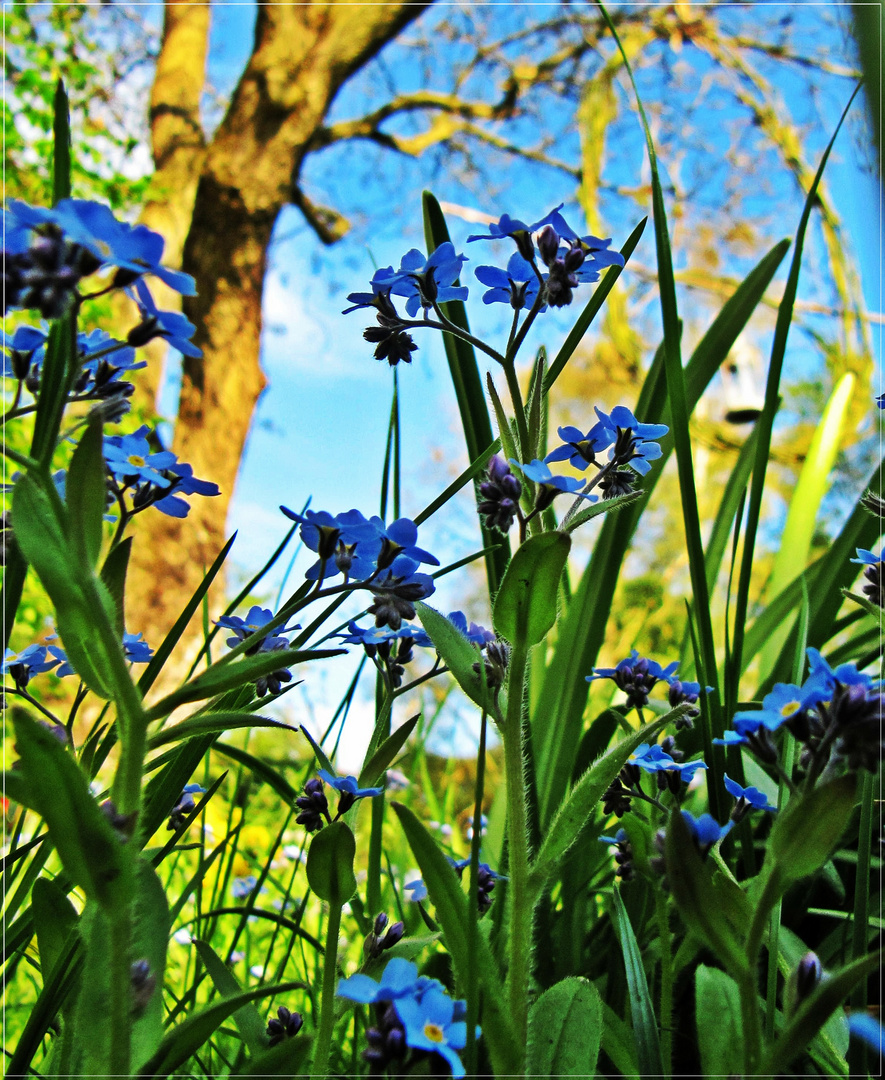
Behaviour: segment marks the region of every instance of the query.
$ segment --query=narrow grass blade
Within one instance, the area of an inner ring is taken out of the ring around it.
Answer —
[[[542,827],[546,824],[564,794],[572,771],[575,750],[578,746],[588,685],[578,676],[590,673],[602,645],[620,568],[646,506],[673,446],[667,437],[661,442],[664,456],[644,481],[642,498],[605,521],[587,567],[558,628],[559,642],[547,670],[532,718],[537,758]],[[688,403],[692,410],[740,334],[768,287],[789,245],[787,241],[780,242],[762,259],[723,307],[698,344],[685,370]],[[663,351],[659,350],[644,382],[635,411],[642,423],[667,422],[668,416]]]
[[[614,888],[615,918],[619,933],[626,971],[631,1008],[633,1036],[635,1042],[639,1072],[644,1077],[663,1076],[663,1070],[658,1029],[642,961],[642,955],[619,890]]]
[[[778,312],[772,347],[763,412],[757,424],[758,440],[744,536],[744,545],[736,601],[736,612],[730,683],[736,696],[743,662],[744,627],[747,619],[750,585],[767,465],[770,451],[773,425],[779,399],[779,386],[797,291],[805,236],[823,172],[843,122],[859,89],[860,83],[851,96],[824,153],[806,198],[796,235],[792,261]],[[730,712],[736,701],[728,701],[725,706]]]

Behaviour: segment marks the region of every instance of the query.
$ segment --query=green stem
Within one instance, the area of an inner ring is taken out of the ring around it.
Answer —
[[[769,925],[767,982],[766,987],[766,1003],[765,1034],[767,1039],[772,1040],[775,1033],[776,1001],[778,973],[779,935],[781,920],[781,909],[782,903],[779,899],[771,913]]]
[[[467,1075],[476,1076],[477,1060],[477,1045],[475,1030],[479,1015],[479,984],[477,968],[478,956],[477,946],[479,913],[478,906],[478,874],[482,836],[482,810],[484,798],[484,782],[487,728],[487,712],[482,710],[480,738],[477,761],[469,889],[468,946],[467,1009],[467,1041],[465,1054]]]
[[[673,978],[671,940],[667,906],[667,896],[659,887],[656,891],[656,906],[661,956],[661,976],[659,1021],[661,1037],[661,1054],[664,1077],[669,1078],[672,1074],[672,1026]]]
[[[335,1019],[334,999],[336,986],[338,941],[341,918],[341,909],[339,904],[333,901],[330,906],[325,945],[320,1022],[317,1036],[316,1049],[311,1074],[321,1078],[326,1076]]]
[[[873,805],[875,793],[874,775],[865,771],[861,774],[860,797],[860,814],[852,934],[852,960],[858,960],[866,955],[869,919],[870,864],[872,851]],[[849,1048],[849,1074],[859,1073],[867,1075],[869,1058],[865,1045],[858,1039],[852,1039]],[[867,979],[861,979],[850,997],[852,1009],[859,1011],[865,1010],[867,1005]]]
[[[529,444],[529,435],[518,377],[512,360],[503,365],[516,421],[519,440],[520,459],[526,463],[531,460],[534,450]]]
[[[129,908],[111,916],[111,966],[110,981],[111,985],[109,1022],[111,1035],[110,1070],[113,1076],[130,1076],[131,1002]]]
[[[744,1076],[749,1077],[756,1076],[761,1055],[761,1032],[756,981],[756,965],[752,964],[742,975],[740,981],[740,993],[744,1050]]]
[[[529,867],[526,790],[522,736],[522,706],[528,655],[526,645],[518,639],[513,645],[510,661],[507,714],[506,721],[502,734],[504,742],[508,825],[510,894],[511,898],[508,980],[509,1007],[518,1047],[525,1048],[527,1044],[528,1018],[528,985],[531,968],[532,946],[532,903],[528,882]]]

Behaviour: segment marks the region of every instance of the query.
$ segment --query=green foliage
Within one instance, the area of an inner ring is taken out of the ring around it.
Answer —
[[[530,1010],[527,1067],[529,1074],[540,1076],[591,1076],[595,1071],[602,1031],[602,1003],[595,987],[585,979],[573,976],[560,982],[540,996]]]

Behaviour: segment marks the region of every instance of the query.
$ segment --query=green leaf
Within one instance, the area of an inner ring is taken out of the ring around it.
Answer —
[[[147,1080],[154,1078],[161,1080],[177,1070],[213,1035],[220,1025],[244,1005],[267,997],[282,996],[290,991],[304,989],[300,982],[288,982],[275,985],[265,986],[214,1002],[192,1013],[180,1024],[168,1031],[156,1053],[137,1073],[137,1077]]]
[[[748,904],[745,910],[733,910],[742,903],[727,892],[727,882],[720,878],[714,885],[712,868],[702,860],[679,809],[675,807],[670,816],[666,832],[666,854],[667,876],[676,906],[689,933],[697,935],[714,951],[733,973],[740,975],[746,968],[745,950],[737,939],[733,926],[741,917],[747,926],[751,915]]]
[[[278,1045],[251,1059],[239,1067],[236,1073],[237,1077],[282,1077],[291,1078],[312,1075],[309,1071],[312,1042],[311,1035],[302,1031],[294,1038],[288,1038]]]
[[[137,890],[134,914],[131,953],[134,960],[148,960],[151,975],[155,980],[155,987],[141,1012],[137,1011],[133,1018],[131,1034],[131,1068],[134,1072],[155,1053],[163,1038],[164,1027],[163,989],[167,947],[172,923],[164,889],[153,867],[140,857],[136,865]]]
[[[496,631],[509,642],[532,646],[542,641],[556,621],[559,582],[571,547],[571,540],[565,533],[553,532],[532,537],[521,546],[511,560],[494,603],[493,620]]]
[[[8,799],[31,810],[39,812],[37,808],[37,801],[30,789],[24,777],[19,770],[9,770],[2,773],[2,790]]]
[[[266,1026],[254,1002],[249,1002],[233,1013],[233,1019],[250,1055],[255,1055],[267,1049]],[[193,943],[212,980],[214,986],[220,995],[227,997],[242,993],[242,988],[228,967],[207,942],[193,938]]]
[[[640,1074],[645,1077],[664,1075],[657,1024],[642,961],[642,956],[627,912],[620,894],[620,889],[616,887],[613,893],[616,918],[625,965],[631,1009],[633,1033]]]
[[[403,805],[393,802],[392,807],[400,822],[427,888],[445,937],[445,943],[452,960],[458,982],[463,986],[470,970],[469,957],[467,898],[455,873],[444,857],[435,840],[411,811]],[[496,1075],[516,1075],[519,1071],[524,1049],[516,1045],[511,1022],[505,1007],[506,997],[498,973],[496,961],[485,938],[480,934],[475,942],[478,952],[476,969],[484,995],[483,1034]]]
[[[793,798],[785,809],[777,816],[768,841],[766,862],[785,890],[789,883],[814,874],[828,859],[836,847],[846,828],[856,801],[857,777],[852,774],[847,774],[835,780],[817,787],[799,798]]]
[[[13,516],[16,522],[16,539],[25,556],[37,573],[55,608],[58,631],[72,664],[80,677],[92,691],[106,699],[111,696],[113,681],[94,621],[106,613],[97,611],[82,570],[77,570],[77,559],[66,538],[63,526],[64,508],[53,491],[51,496],[45,488],[51,481],[42,482],[29,473],[17,481],[13,494]]]
[[[155,733],[148,739],[148,749],[152,750],[164,745],[209,734],[241,729],[276,728],[296,732],[298,729],[279,721],[250,712],[232,711],[212,711],[193,716]]]
[[[735,1073],[736,1063],[743,1060],[743,1043],[740,995],[739,987],[731,977],[719,969],[699,965],[696,972],[695,985],[695,1000],[697,1035],[703,1075],[708,1077],[727,1076]]]
[[[828,1019],[847,999],[853,988],[879,968],[881,960],[877,953],[854,961],[820,982],[800,1006],[780,1034],[763,1062],[760,1072],[767,1076],[777,1076],[786,1072],[815,1036],[823,1027]]]
[[[345,649],[309,650],[286,649],[247,657],[231,663],[218,662],[202,674],[161,700],[148,711],[148,720],[161,719],[183,704],[212,697],[229,690],[236,689],[282,668],[292,667],[305,662],[345,654]]]
[[[358,778],[358,787],[372,787],[383,775],[385,771],[392,763],[404,745],[420,719],[420,713],[410,718],[390,735],[372,755],[363,766]]]
[[[71,137],[68,100],[63,81],[59,78],[56,85],[53,108],[53,159],[52,163],[53,187],[53,205],[57,204],[60,200],[71,197]]]
[[[622,509],[637,501],[643,497],[643,491],[636,491],[602,501],[581,511],[562,526],[566,532],[571,533],[590,520],[608,513]]]
[[[541,446],[541,439],[543,415],[542,411],[543,389],[545,378],[547,354],[545,349],[542,345],[538,351],[531,378],[529,394],[526,409],[529,438],[529,446],[526,455],[519,461],[528,461],[544,456],[545,451]]]
[[[34,884],[31,897],[44,986],[58,962],[66,953],[66,946],[71,932],[77,924],[78,914],[66,893],[54,879],[40,877]]]
[[[72,1041],[70,1049],[73,1075],[102,1077],[112,1075],[111,1024],[107,1021],[113,1012],[111,994],[111,920],[107,913],[96,904],[87,904],[80,921],[85,957],[72,1028]]]
[[[125,584],[133,539],[130,535],[112,549],[105,560],[100,575],[113,604],[115,615],[113,622],[117,637],[122,641],[125,631]]]
[[[317,742],[313,738],[307,729],[302,724],[301,731],[310,744],[321,767],[334,775],[337,775],[336,771],[330,760]]]
[[[110,910],[124,906],[130,894],[129,863],[122,844],[90,792],[87,781],[75,760],[52,733],[32,719],[21,709],[13,708],[13,722],[23,775],[67,873],[88,895]]]
[[[339,820],[325,826],[313,836],[308,850],[306,873],[311,890],[322,899],[333,905],[340,907],[356,892],[357,885],[353,869],[356,847],[354,835],[351,830],[344,822]]]
[[[588,770],[574,786],[546,830],[544,840],[531,871],[531,878],[538,889],[542,887],[546,878],[575,841],[588,820],[597,812],[602,795],[627,762],[631,754],[641,743],[651,741],[681,714],[681,708],[670,712],[656,721],[646,725],[614,746]]]
[[[556,984],[539,997],[531,1008],[529,1024],[527,1074],[538,1076],[573,1076],[590,1077],[594,1076],[602,1032],[602,1002],[594,985],[582,977],[569,977]]]
[[[445,616],[423,602],[418,602],[415,606],[420,621],[452,676],[467,696],[476,704],[490,713],[494,712],[491,696],[479,673],[473,669],[473,665],[481,662],[481,654]]]
[[[90,574],[95,568],[100,554],[103,532],[103,517],[106,506],[106,472],[102,449],[102,424],[92,419],[87,425],[84,433],[73,454],[67,474],[65,490],[69,543],[82,568]]]
[[[640,1080],[633,1041],[633,1034],[631,1026],[621,1019],[607,1003],[603,1000],[602,1009],[604,1025],[601,1046],[604,1052],[626,1080]]]

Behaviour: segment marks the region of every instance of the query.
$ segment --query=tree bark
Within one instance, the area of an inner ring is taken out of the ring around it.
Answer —
[[[267,249],[278,212],[293,198],[303,160],[341,85],[426,8],[429,3],[358,6],[313,3],[299,6],[259,6],[254,49],[224,119],[205,154],[184,252],[183,269],[196,277],[198,296],[185,299],[184,311],[197,327],[194,341],[204,352],[201,360],[186,359],[173,450],[194,468],[195,476],[217,482],[223,493],[215,498],[192,497],[189,517],[183,521],[150,512],[141,517],[126,590],[131,624],[155,644],[160,642],[224,543],[227,511],[257,400],[265,384],[259,361],[262,295]]]

